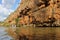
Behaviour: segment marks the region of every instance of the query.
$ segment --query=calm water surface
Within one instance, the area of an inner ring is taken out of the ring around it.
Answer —
[[[7,29],[4,27],[0,27],[0,40],[12,40],[14,39],[10,36],[8,34],[5,30]]]

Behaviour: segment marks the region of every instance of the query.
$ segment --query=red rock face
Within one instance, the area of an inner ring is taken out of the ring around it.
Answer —
[[[14,15],[17,17],[21,18],[20,22],[19,20],[20,24],[31,24],[32,23],[33,25],[33,22],[40,22],[44,23],[45,22],[49,22],[49,19],[50,21],[52,17],[54,21],[55,18],[56,21],[52,24],[60,25],[60,20],[59,22],[60,18],[60,0],[22,0],[20,5],[14,13],[18,15]],[[14,18],[13,16],[12,20]]]

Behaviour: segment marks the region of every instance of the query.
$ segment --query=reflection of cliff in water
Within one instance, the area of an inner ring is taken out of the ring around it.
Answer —
[[[32,29],[33,33],[31,36],[32,31],[29,35],[26,35],[23,33],[24,34],[19,36],[19,40],[57,40],[58,39],[59,40],[60,36],[56,35],[59,33],[55,33],[58,31],[55,30],[59,28],[47,27],[49,28],[38,28],[37,30],[37,26],[34,31]]]
[[[25,36],[20,36],[19,40],[56,40],[56,34],[46,34],[41,36],[37,35],[36,37],[36,35],[32,36],[29,36],[28,38]],[[30,38],[29,39],[29,37],[30,37]]]

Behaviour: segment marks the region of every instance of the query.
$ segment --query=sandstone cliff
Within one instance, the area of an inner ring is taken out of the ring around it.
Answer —
[[[11,24],[16,24],[15,19],[18,18],[19,18],[19,23],[24,25],[31,24],[42,25],[47,26],[45,25],[50,26],[54,26],[58,25],[56,26],[60,25],[60,20],[59,22],[60,18],[60,0],[21,0],[21,2],[19,6],[15,12],[12,13],[14,14],[11,14],[8,18],[7,20],[6,18],[6,22],[10,23]]]

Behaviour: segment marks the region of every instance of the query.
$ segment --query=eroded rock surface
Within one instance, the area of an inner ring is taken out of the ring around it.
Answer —
[[[46,26],[59,26],[60,24],[60,20],[59,22],[60,18],[60,5],[59,7],[60,3],[60,0],[21,0],[21,2],[19,6],[15,12],[13,12],[15,13],[11,15],[6,21],[12,23],[10,24],[15,24],[15,21],[13,21],[17,18],[18,18],[20,19],[19,23],[24,25],[31,24],[37,24],[35,25],[39,24],[40,26],[40,24]]]

